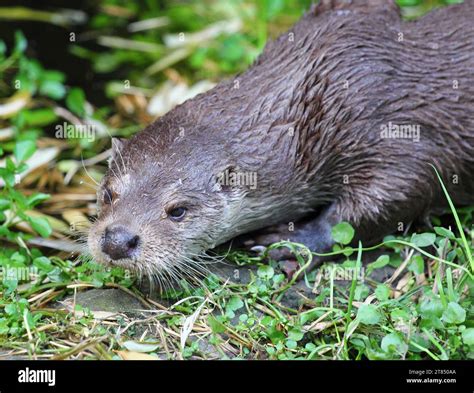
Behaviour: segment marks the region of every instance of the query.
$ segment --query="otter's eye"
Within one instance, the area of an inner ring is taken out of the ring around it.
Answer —
[[[170,210],[168,214],[169,214],[170,218],[175,221],[179,221],[184,218],[184,217],[186,213],[187,209],[183,207],[178,207],[171,210]]]
[[[115,195],[115,194],[110,188],[106,187],[104,190],[103,201],[104,204],[109,205],[113,202]]]

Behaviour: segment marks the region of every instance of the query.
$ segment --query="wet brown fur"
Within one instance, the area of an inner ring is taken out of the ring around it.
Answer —
[[[328,227],[345,220],[355,226],[360,239],[370,242],[421,216],[447,205],[431,163],[438,169],[456,205],[474,204],[474,1],[435,10],[417,21],[401,21],[398,7],[389,1],[322,1],[313,8],[289,31],[267,45],[263,53],[249,70],[182,104],[127,141],[116,151],[104,183],[114,188],[119,196],[111,208],[103,210],[88,240],[97,259],[104,259],[97,247],[103,229],[109,222],[122,221],[146,238],[141,259],[125,263],[135,265],[153,263],[165,266],[198,254],[237,235],[278,223],[303,220],[300,233],[289,234],[296,240],[305,241],[313,250],[322,251],[332,244],[328,236]],[[229,167],[258,173],[258,186],[254,191],[247,188],[216,190],[215,175]],[[389,123],[420,126],[420,140],[381,138],[381,126]],[[187,218],[181,223],[170,222],[164,213],[167,204],[180,202],[190,206]]]

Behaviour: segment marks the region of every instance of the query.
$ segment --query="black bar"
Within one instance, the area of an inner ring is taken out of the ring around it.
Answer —
[[[474,369],[472,361],[448,361],[442,362],[420,361],[270,361],[62,361],[0,361],[0,393],[21,392],[59,392],[80,393],[129,392],[137,393],[146,392],[220,392],[292,392],[367,392],[428,392],[432,393],[441,392],[472,393],[474,389]],[[47,382],[38,382],[20,383],[18,379],[20,370],[55,370],[55,386],[48,386]],[[408,383],[406,379],[421,379],[420,383]],[[442,383],[431,381],[441,379]],[[447,379],[456,381],[447,383]]]

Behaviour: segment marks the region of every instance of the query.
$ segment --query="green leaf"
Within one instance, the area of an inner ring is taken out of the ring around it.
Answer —
[[[274,355],[275,353],[275,348],[273,347],[265,347],[266,350],[269,355]],[[0,333],[1,335],[1,331],[0,329]]]
[[[24,73],[25,77],[31,81],[36,83],[44,72],[43,68],[39,61],[35,59],[25,57],[21,57],[19,61],[20,65],[20,70]]]
[[[208,320],[209,326],[210,326],[213,333],[216,334],[225,332],[226,330],[225,326],[218,320],[214,316],[210,315],[209,314]]]
[[[8,320],[3,318],[0,318],[0,335],[6,335],[8,333],[9,329],[8,324]]]
[[[21,162],[26,160],[32,156],[36,149],[36,145],[34,141],[30,140],[24,140],[26,141],[21,141],[16,143],[14,150],[14,155],[17,160],[17,162]]]
[[[8,199],[0,198],[0,210],[6,210],[10,205],[10,201]]]
[[[232,296],[229,300],[226,306],[227,311],[228,310],[235,311],[243,307],[244,305],[243,301],[237,296]]]
[[[460,324],[464,322],[466,317],[466,310],[463,309],[458,303],[454,302],[450,302],[447,307],[443,314],[442,319],[444,321],[451,324]]]
[[[356,301],[360,301],[368,296],[370,292],[369,288],[364,284],[359,284],[358,286],[357,284],[354,294],[354,298]]]
[[[69,92],[66,98],[66,104],[69,109],[76,114],[81,117],[84,116],[85,112],[84,106],[85,102],[85,95],[82,89],[78,88],[72,88]]]
[[[278,274],[274,276],[273,276],[272,280],[274,284],[275,285],[276,285],[284,281],[285,277],[285,275],[283,274]]]
[[[283,332],[279,331],[276,327],[272,326],[270,326],[267,330],[267,334],[270,339],[271,339],[272,343],[276,344],[277,343],[282,341],[286,338]]]
[[[45,238],[49,237],[52,233],[52,229],[47,219],[43,217],[28,217],[28,220],[32,228],[41,236]]]
[[[20,192],[15,190],[10,190],[10,196],[16,203],[20,208],[20,210],[26,210],[27,208],[27,197]]]
[[[26,256],[17,251],[13,253],[10,258],[12,262],[15,262],[20,265],[14,265],[17,266],[24,266],[24,262],[26,261]]]
[[[390,263],[390,259],[389,255],[380,255],[375,262],[369,264],[368,267],[369,265],[372,269],[381,268],[385,266]]]
[[[8,315],[13,315],[18,314],[18,311],[16,305],[12,303],[8,304],[4,307],[5,314],[6,313]]]
[[[46,70],[42,72],[41,80],[47,81],[46,80],[50,81],[59,82],[63,83],[65,79],[65,75],[61,72],[56,70]]]
[[[287,340],[286,343],[285,342],[287,348],[292,349],[296,349],[297,347],[297,342],[293,340]]]
[[[301,330],[294,328],[288,331],[288,339],[294,341],[299,341],[303,338],[304,334]]]
[[[381,321],[381,316],[379,312],[376,307],[376,306],[369,304],[363,304],[359,309],[357,314],[357,318],[363,323],[368,325],[372,325],[376,324]]]
[[[412,344],[415,343],[424,348],[430,348],[431,344],[429,340],[420,333],[414,333],[411,337],[411,342],[409,345],[409,350],[413,352],[418,352],[416,353],[423,352],[423,350],[421,349],[416,347],[416,346]]]
[[[274,270],[271,266],[267,265],[263,265],[259,267],[257,271],[257,275],[261,278],[266,280],[270,280],[273,276],[274,274]]]
[[[408,349],[408,345],[405,343],[400,335],[396,333],[390,333],[383,338],[381,343],[381,347],[383,351],[390,353],[394,352],[400,354],[405,354]]]
[[[423,258],[419,255],[413,257],[412,258],[408,266],[408,270],[413,272],[416,274],[422,274],[424,271],[424,263]]]
[[[36,91],[36,81],[24,72],[20,71],[21,72],[18,72],[12,83],[16,84],[15,85],[15,88],[17,88],[21,91],[26,91],[32,93],[30,94],[34,94]],[[19,116],[21,116],[21,112],[20,111]]]
[[[434,328],[435,329],[443,330],[445,327],[440,318],[433,315],[425,317],[424,316],[420,323],[420,327],[430,329]]]
[[[33,265],[37,267],[40,271],[43,271],[47,273],[51,272],[54,268],[54,266],[52,266],[51,262],[47,257],[43,256],[39,257],[38,257],[33,260]]]
[[[410,316],[408,312],[402,309],[398,308],[397,308],[393,310],[392,309],[390,316],[393,321],[396,321],[400,319],[403,320],[409,320],[410,318]]]
[[[421,301],[419,305],[420,314],[424,318],[429,319],[434,316],[438,318],[442,316],[444,309],[442,301],[439,297],[432,294],[431,296],[424,296]]]
[[[388,300],[388,299],[390,295],[390,290],[388,286],[383,284],[379,284],[375,290],[375,294],[377,298],[379,301],[383,301]]]
[[[14,174],[10,172],[2,171],[1,177],[2,177],[7,185],[11,187],[14,187],[15,183],[15,178]],[[4,168],[0,168],[1,171]],[[8,162],[8,157],[7,160]]]
[[[46,96],[55,100],[58,100],[63,98],[66,92],[64,85],[60,82],[52,80],[46,80],[40,83],[39,90],[40,94]]]
[[[24,162],[18,165],[16,169],[16,173],[18,173],[18,174],[23,172],[27,170],[28,169],[28,165]]]
[[[456,238],[453,232],[443,227],[434,227],[435,233],[439,235],[440,236],[448,238],[452,240],[453,240]]]
[[[354,236],[355,232],[354,229],[349,223],[345,222],[341,222],[333,227],[331,233],[332,231],[332,236],[335,242],[345,245],[349,244],[352,240]]]
[[[27,41],[25,37],[21,31],[15,31],[15,39],[14,52],[17,53],[23,53],[27,46]]]
[[[14,173],[15,173],[16,166],[13,160],[9,157],[7,157],[6,160],[6,168],[9,172]]]
[[[270,326],[274,321],[271,317],[267,315],[268,316],[263,317],[260,321],[260,323],[264,326]]]
[[[412,243],[416,246],[421,248],[423,247],[427,247],[433,245],[436,239],[436,235],[433,233],[424,233],[420,234],[413,234],[411,240]]]
[[[42,108],[40,109],[24,111],[23,113],[24,117],[25,125],[36,127],[42,127],[50,124],[56,121],[58,118],[56,114],[52,108]]]
[[[100,73],[108,73],[114,71],[123,61],[118,57],[116,53],[104,52],[106,53],[98,53],[95,57],[95,61],[93,65],[95,72]]]
[[[474,328],[466,328],[462,333],[462,338],[464,343],[470,346],[474,346]]]
[[[241,314],[239,317],[239,321],[244,323],[249,319],[247,314]]]
[[[43,201],[48,199],[51,196],[48,194],[41,193],[37,193],[32,195],[27,199],[27,203],[29,207],[33,207],[37,205],[39,203]]]

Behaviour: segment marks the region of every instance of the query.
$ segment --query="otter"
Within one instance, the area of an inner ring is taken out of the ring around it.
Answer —
[[[374,242],[417,219],[446,206],[446,199],[432,165],[437,169],[455,205],[474,204],[474,1],[435,10],[415,21],[403,21],[396,2],[377,0],[323,0],[309,10],[291,30],[269,43],[250,69],[175,108],[128,140],[114,139],[109,168],[98,192],[98,220],[92,225],[88,238],[89,251],[97,261],[122,266],[149,276],[168,275],[171,279],[182,268],[192,275],[199,270],[196,262],[205,252],[242,234],[283,223],[295,222],[294,230],[282,229],[276,237],[304,244],[314,252],[323,253],[334,247],[330,229],[339,222],[349,222],[355,229],[355,241]]]

